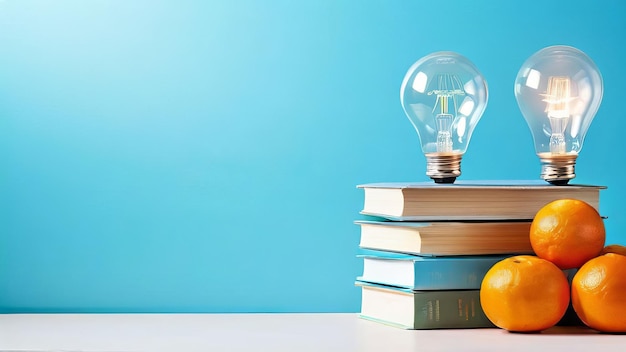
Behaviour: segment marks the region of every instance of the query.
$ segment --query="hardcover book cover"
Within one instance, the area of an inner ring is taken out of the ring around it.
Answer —
[[[360,287],[362,291],[361,311],[359,317],[388,325],[405,329],[441,329],[464,328],[482,328],[495,327],[484,313],[480,304],[479,290],[453,290],[431,291],[418,291],[356,281],[356,285]]]
[[[357,256],[363,259],[363,273],[356,280],[374,283],[401,287],[416,290],[428,290],[479,289],[483,278],[487,271],[496,263],[511,255],[457,256],[423,256],[381,251],[365,251]]]
[[[483,255],[506,254],[533,254],[533,249],[530,243],[529,232],[532,221],[441,221],[437,222],[391,221],[375,221],[363,220],[354,222],[361,227],[359,248],[423,255]]]
[[[551,185],[542,180],[478,180],[468,181],[460,180],[452,184],[439,184],[432,182],[396,182],[360,184],[356,187],[364,190],[364,204],[361,214],[383,217],[394,221],[437,220],[524,220],[532,219],[537,211],[544,205],[553,200],[567,198],[581,199],[599,210],[600,190],[605,189],[605,186],[571,184],[562,186]]]

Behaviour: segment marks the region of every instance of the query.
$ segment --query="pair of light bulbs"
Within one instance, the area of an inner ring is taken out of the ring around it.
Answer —
[[[520,109],[530,129],[541,165],[541,178],[554,185],[565,185],[575,177],[574,167],[588,129],[601,103],[603,91],[603,81],[597,66],[584,52],[569,46],[550,46],[539,51],[528,58],[521,67],[515,80],[514,91]],[[407,116],[417,131],[427,163],[427,175],[437,183],[453,183],[461,173],[460,166],[462,157],[466,151],[474,129],[484,113],[488,100],[488,88],[485,79],[473,63],[463,56],[453,52],[436,52],[421,58],[410,67],[402,83],[400,95],[402,105]]]

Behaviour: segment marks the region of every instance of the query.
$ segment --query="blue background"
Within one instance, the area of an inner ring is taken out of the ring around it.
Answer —
[[[266,1],[69,1],[0,0],[0,312],[354,312],[359,309],[360,293],[352,284],[362,267],[356,257],[359,231],[354,222],[362,205],[362,192],[355,187],[359,183],[390,181],[428,181],[417,136],[398,102],[400,85],[406,71],[420,56],[446,49],[464,54],[479,67],[489,84],[490,101],[462,162],[463,179],[538,179],[540,169],[529,130],[518,109],[512,85],[521,63],[538,49],[555,44],[573,45],[586,52],[602,71],[606,93],[578,161],[576,182],[607,185],[601,196],[601,212],[606,216],[607,242],[626,243],[626,218],[622,214],[626,192],[622,179],[624,112],[626,1],[464,1],[350,1],[346,0]]]

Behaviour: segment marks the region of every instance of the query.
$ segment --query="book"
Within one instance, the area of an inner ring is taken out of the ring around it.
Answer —
[[[422,256],[380,251],[367,251],[357,256],[363,259],[363,272],[356,280],[367,282],[407,288],[414,290],[434,290],[479,289],[486,273],[494,264],[511,255],[460,256]]]
[[[365,319],[404,329],[441,329],[464,328],[481,328],[494,327],[484,313],[480,304],[479,290],[454,290],[418,291],[357,281],[356,285],[362,289],[361,309],[359,317]]]
[[[542,180],[514,181],[466,181],[460,180],[452,184],[439,184],[432,182],[407,183],[407,182],[363,184],[356,186],[364,190],[364,204],[361,213],[399,221],[420,220],[493,220],[532,219],[538,210],[546,204],[556,199],[573,198],[587,202],[599,211],[600,190],[605,189],[605,186],[584,185],[572,185],[557,186],[549,184]]]
[[[359,244],[360,248],[423,255],[475,255],[498,254],[532,254],[533,252],[529,237],[531,221],[451,221],[447,222],[381,221],[359,220],[354,222],[360,226],[360,240]]]
[[[561,319],[556,325],[559,326],[585,326],[585,325],[575,311],[573,306],[571,298],[567,309],[564,315]],[[564,271],[568,279],[568,282],[571,286],[573,278],[577,272],[579,268],[575,268],[571,269],[567,269]]]

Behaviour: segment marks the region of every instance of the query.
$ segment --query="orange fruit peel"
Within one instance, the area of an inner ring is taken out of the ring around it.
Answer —
[[[626,333],[626,256],[615,253],[608,253],[589,260],[579,269],[572,279],[571,292],[572,306],[581,321],[591,328],[602,332],[621,333]]]
[[[521,255],[504,259],[492,266],[483,279],[480,290],[480,299],[483,310],[492,323],[498,327],[515,332],[535,332],[544,330],[553,326],[564,316],[568,307],[570,298],[570,287],[565,273],[550,261],[529,255]]]
[[[531,224],[530,231],[530,240],[532,248],[537,256],[550,261],[562,269],[578,268],[591,259],[599,255],[604,248],[606,235],[603,219],[595,208],[583,201],[575,199],[559,199],[544,205],[536,214]]]
[[[624,255],[626,256],[626,246],[618,244],[609,244],[611,245],[606,245],[600,253],[601,255],[609,253],[613,253],[617,254]]]

